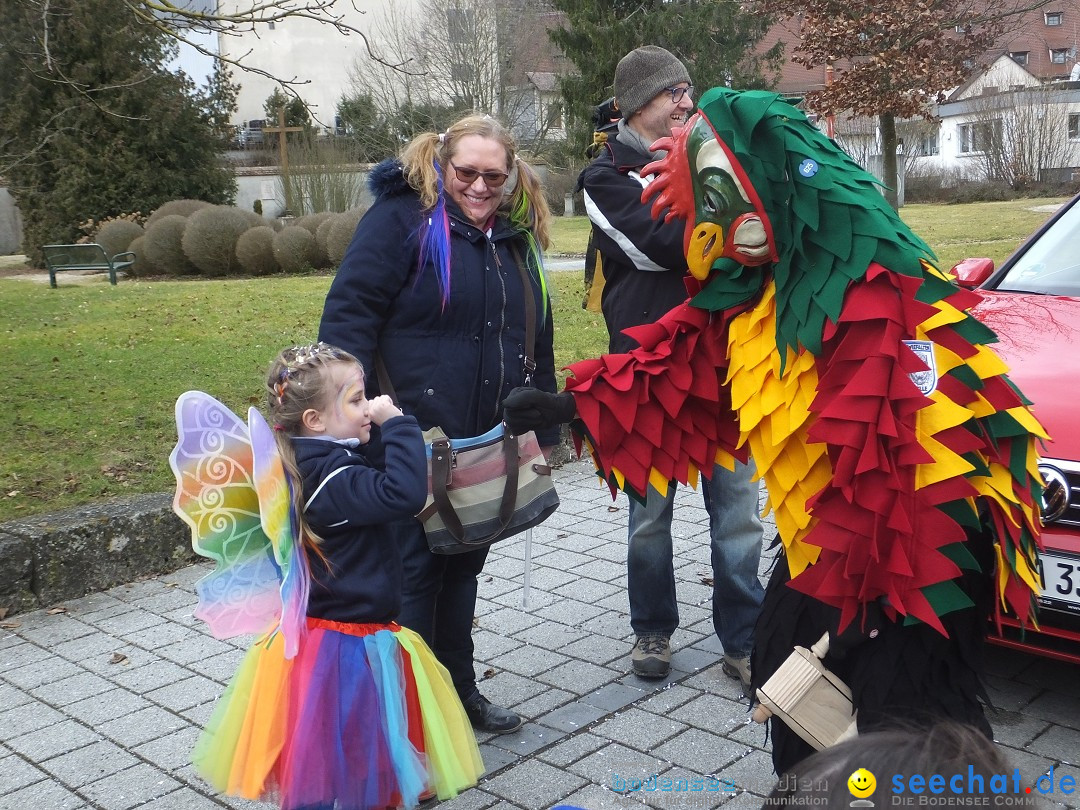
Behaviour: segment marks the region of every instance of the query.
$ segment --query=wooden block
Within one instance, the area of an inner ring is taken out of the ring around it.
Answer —
[[[761,705],[754,715],[755,721],[762,722],[772,713],[778,717],[817,751],[857,734],[856,718],[852,703],[850,688],[824,666],[821,661],[812,651],[802,647],[795,647],[791,655],[762,687],[756,691]]]

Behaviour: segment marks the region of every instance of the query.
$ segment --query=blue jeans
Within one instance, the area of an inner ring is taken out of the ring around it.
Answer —
[[[396,621],[420,635],[449,672],[458,695],[464,703],[478,694],[474,669],[472,632],[478,586],[477,577],[482,570],[488,553],[487,547],[459,554],[447,555],[434,554],[430,551],[421,525],[416,520],[392,524],[400,531],[399,545],[403,564],[402,607]]]
[[[757,575],[763,540],[763,529],[759,514],[758,499],[759,483],[752,480],[753,462],[747,465],[737,463],[734,472],[716,465],[711,482],[702,480],[704,501],[710,518],[711,558],[713,573],[713,624],[726,655],[741,657],[749,655],[754,642],[754,630],[764,593]],[[671,525],[676,487],[671,484],[666,498],[650,488],[645,506],[630,499],[628,526],[628,588],[631,622],[635,634],[672,634],[679,624],[679,618],[672,555]]]

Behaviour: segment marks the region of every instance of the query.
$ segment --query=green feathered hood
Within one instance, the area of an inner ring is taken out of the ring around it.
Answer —
[[[775,93],[714,88],[702,95],[696,128],[708,126],[737,161],[758,197],[770,227],[777,260],[771,269],[776,283],[778,346],[802,346],[816,355],[820,350],[825,320],[837,321],[849,283],[864,276],[871,261],[899,274],[923,277],[922,259],[937,263],[932,250],[902,222],[880,193],[878,181],[806,119],[805,114]],[[761,280],[761,271],[750,273],[731,259],[720,259],[714,266],[717,272],[693,303],[712,309],[723,309],[740,302],[733,300],[750,279]],[[744,281],[733,288],[734,275]]]

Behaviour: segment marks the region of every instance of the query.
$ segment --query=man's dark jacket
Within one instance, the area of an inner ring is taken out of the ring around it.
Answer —
[[[642,203],[641,194],[648,180],[640,177],[640,170],[655,157],[610,136],[597,156],[583,171],[581,176],[587,212],[593,224],[596,248],[601,258],[605,281],[601,305],[610,336],[609,351],[619,354],[635,348],[638,343],[620,332],[625,329],[654,321],[688,298],[684,282],[687,266],[683,248],[684,224],[678,220],[667,223],[652,218],[649,205]]]

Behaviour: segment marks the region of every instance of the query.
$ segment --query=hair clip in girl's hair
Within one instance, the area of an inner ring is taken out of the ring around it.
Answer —
[[[444,144],[446,139],[446,133],[444,132],[440,132],[442,133],[438,133],[438,140],[440,144]]]

